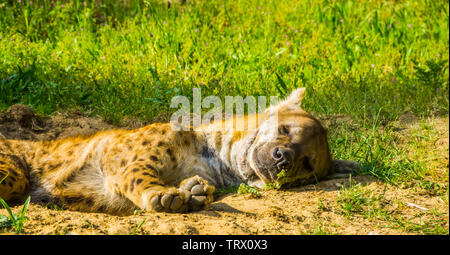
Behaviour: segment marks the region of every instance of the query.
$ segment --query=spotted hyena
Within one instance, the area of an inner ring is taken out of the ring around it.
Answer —
[[[281,170],[285,170],[290,183],[307,183],[335,174],[352,171],[357,165],[353,162],[332,160],[329,149],[326,130],[317,119],[303,110],[300,105],[305,89],[301,88],[294,91],[283,101],[261,113],[242,116],[248,124],[245,130],[223,129],[226,122],[233,120],[217,121],[194,130],[174,130],[170,123],[162,124],[153,124],[134,130],[112,130],[99,132],[90,136],[82,136],[46,141],[31,141],[0,139],[0,197],[6,200],[20,200],[29,195],[36,201],[46,201],[62,205],[67,209],[93,212],[122,213],[129,213],[136,209],[171,212],[183,212],[202,209],[213,201],[214,189],[245,183],[252,186],[261,188],[266,184],[276,181]],[[250,121],[256,118],[261,119],[264,114],[264,121]]]

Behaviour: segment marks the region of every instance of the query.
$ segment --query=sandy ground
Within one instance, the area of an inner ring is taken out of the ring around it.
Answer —
[[[319,183],[286,190],[274,190],[262,191],[260,198],[234,193],[220,195],[214,203],[206,210],[184,214],[155,213],[139,212],[129,216],[116,216],[105,214],[68,211],[53,205],[30,204],[27,214],[28,219],[24,225],[22,234],[118,234],[122,235],[139,234],[187,234],[303,234],[421,234],[420,227],[424,224],[438,224],[448,231],[449,213],[448,201],[439,196],[434,196],[420,189],[394,186],[380,182],[374,177],[361,175],[352,177],[352,181],[359,183],[376,196],[384,192],[381,202],[384,212],[394,221],[381,216],[367,217],[361,214],[353,214],[349,217],[345,216],[340,209],[337,201],[341,187],[349,183],[348,179],[325,180]],[[32,140],[60,138],[78,134],[85,134],[114,127],[98,119],[88,118],[76,113],[62,114],[44,118],[38,117],[27,107],[15,106],[0,115],[0,137]],[[446,156],[446,169],[448,177],[448,117],[439,120],[443,128],[437,130],[442,132],[440,142]],[[5,228],[0,230],[0,234],[14,234],[13,230]],[[13,212],[20,212],[22,205],[12,206]],[[6,209],[0,209],[0,214],[7,215]],[[133,127],[145,124],[133,122]],[[410,118],[406,118],[407,125],[411,126]]]

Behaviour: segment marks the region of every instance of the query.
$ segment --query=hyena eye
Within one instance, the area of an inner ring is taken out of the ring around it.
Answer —
[[[282,125],[281,127],[280,125],[279,132],[281,135],[288,135],[289,133],[289,127],[285,125]]]

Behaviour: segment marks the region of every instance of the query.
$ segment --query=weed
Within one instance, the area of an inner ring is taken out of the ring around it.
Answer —
[[[236,193],[238,191],[239,187],[240,186],[228,186],[230,187],[226,187],[218,189],[217,189],[215,193],[217,194],[215,195],[223,195],[232,193]]]
[[[31,199],[30,195],[26,200],[19,215],[14,214],[8,204],[0,197],[0,202],[6,210],[8,212],[8,216],[2,215],[0,215],[0,228],[13,228],[16,233],[18,234],[22,231],[23,225],[28,218],[25,215],[29,205]],[[5,175],[4,177],[0,179],[0,183],[5,180],[8,175],[9,175],[9,171],[8,171],[3,175]]]
[[[238,195],[239,194],[245,195],[248,194],[252,197],[255,198],[259,198],[262,196],[260,192],[257,188],[252,187],[244,183],[241,183],[237,191]]]
[[[278,174],[277,172],[277,178],[275,181],[265,184],[264,185],[263,189],[266,190],[270,190],[275,189],[277,190],[281,188],[283,184],[288,183],[290,179],[287,174],[287,170],[286,169],[282,169]]]
[[[144,219],[136,226],[131,234],[131,235],[135,235],[137,232],[143,225],[146,221],[147,219],[145,216]]]
[[[340,210],[346,217],[350,218],[354,214],[359,214],[369,219],[375,216],[383,215],[387,213],[380,204],[381,203],[386,189],[379,195],[377,196],[373,194],[373,191],[365,187],[358,183],[352,183],[351,177],[350,182],[348,186],[346,185],[342,186],[338,194],[338,198],[337,202]]]
[[[84,225],[83,223],[82,228],[86,228],[87,229],[92,230],[96,228],[96,226],[88,220],[85,220]]]
[[[60,205],[52,203],[47,203],[43,206],[46,208],[52,210],[61,211],[65,210],[64,206],[62,205]]]
[[[14,214],[6,202],[1,198],[0,197],[0,202],[6,210],[8,212],[9,216],[0,215],[0,228],[13,228],[16,233],[18,234],[22,231],[23,225],[28,218],[25,215],[29,205],[31,197],[29,196],[26,200],[24,204],[22,209],[18,215]]]
[[[329,209],[324,205],[323,200],[322,198],[318,198],[318,209],[321,211],[328,211]]]
[[[426,221],[425,222],[420,219],[418,223],[411,221],[414,219],[406,219],[403,217],[387,217],[387,221],[391,223],[390,227],[397,229],[402,229],[403,231],[417,233],[427,235],[448,235],[449,231],[448,226],[446,226],[447,221],[444,219],[434,219]]]
[[[327,226],[325,222],[321,222],[323,223],[318,223],[314,224],[313,228],[309,230],[305,231],[301,231],[301,234],[306,235],[335,235],[339,234],[335,229],[331,229],[331,228]]]

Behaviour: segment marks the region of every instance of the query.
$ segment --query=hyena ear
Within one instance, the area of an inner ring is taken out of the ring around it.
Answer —
[[[293,90],[289,96],[284,100],[280,102],[277,106],[279,108],[299,108],[301,107],[301,103],[305,93],[306,88],[300,88]]]
[[[303,99],[306,89],[307,88],[299,88],[294,90],[293,90],[289,96],[285,99],[277,104],[266,109],[266,114],[272,115],[272,114],[274,110],[278,111],[291,110],[289,109],[295,110],[301,108],[301,103]]]
[[[307,88],[298,88],[291,92],[291,94],[283,101],[287,104],[296,104],[299,106],[301,105],[301,101],[303,100],[306,89]]]

